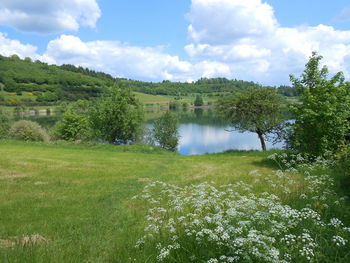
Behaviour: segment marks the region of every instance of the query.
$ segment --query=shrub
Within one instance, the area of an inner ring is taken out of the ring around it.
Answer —
[[[111,89],[102,97],[98,101],[97,99],[95,106],[90,108],[89,117],[90,123],[95,137],[115,144],[124,144],[132,142],[138,139],[142,131],[141,126],[143,123],[143,117],[144,115],[142,106],[129,89],[125,89],[120,86]]]
[[[292,136],[291,141],[294,148],[303,152],[318,156],[322,156],[328,152],[337,153],[346,142],[346,138],[350,132],[350,127],[349,123],[350,115],[349,109],[350,105],[350,95],[349,88],[345,82],[343,73],[339,72],[330,79],[328,77],[328,70],[325,66],[321,68],[321,61],[322,57],[313,52],[308,63],[306,65],[304,72],[299,79],[293,76],[291,78],[293,88],[297,90],[300,95],[300,104],[291,105],[291,110],[294,115],[295,122],[291,125],[292,131]]]
[[[204,104],[203,98],[199,95],[197,95],[194,102],[194,106],[203,106]]]
[[[182,107],[185,109],[187,109],[189,106],[189,104],[185,101],[182,103]]]
[[[169,104],[169,109],[174,110],[176,110],[180,108],[180,103],[176,101],[171,101]]]
[[[15,139],[27,141],[49,141],[49,137],[46,131],[37,123],[25,120],[21,120],[16,122],[11,126],[10,132],[10,136]]]
[[[178,137],[179,139],[178,130],[178,119],[168,111],[161,117],[161,118],[155,121],[153,129],[153,135],[154,137],[156,142],[158,142],[161,147],[168,150],[175,151],[178,145]]]
[[[6,138],[8,135],[8,134],[10,127],[10,122],[8,117],[0,110],[0,139]]]
[[[68,141],[83,140],[87,138],[88,138],[88,133],[89,127],[87,118],[83,115],[78,114],[72,111],[73,110],[67,110],[69,111],[65,112],[61,120],[56,123],[54,130],[54,135],[59,139],[67,140]]]

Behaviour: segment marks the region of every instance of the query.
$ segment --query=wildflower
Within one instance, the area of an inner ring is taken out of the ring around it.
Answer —
[[[345,239],[342,237],[337,235],[332,237],[332,241],[337,245],[335,246],[343,246],[349,241]]]

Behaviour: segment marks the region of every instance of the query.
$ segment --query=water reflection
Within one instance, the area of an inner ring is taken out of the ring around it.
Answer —
[[[188,112],[176,112],[179,118],[180,125],[179,130],[180,137],[178,151],[181,155],[198,155],[208,153],[217,153],[233,149],[234,150],[260,150],[261,148],[260,141],[257,134],[249,132],[241,133],[237,131],[227,131],[233,129],[228,126],[226,121],[217,116],[214,111],[210,110],[196,109]],[[267,149],[276,148],[282,148],[284,143],[273,144],[266,141]],[[147,126],[151,128],[151,121]]]
[[[241,133],[236,131],[228,132],[229,127],[225,126],[203,125],[192,123],[188,124],[180,124],[179,132],[181,137],[180,138],[178,150],[180,154],[187,155],[196,155],[208,153],[214,153],[221,152],[232,149],[239,150],[260,150],[261,146],[258,137],[255,133],[247,132]],[[280,148],[284,145],[281,143],[273,145],[267,141],[267,148]]]

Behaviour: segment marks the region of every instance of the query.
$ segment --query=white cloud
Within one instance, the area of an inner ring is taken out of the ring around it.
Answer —
[[[16,40],[9,39],[6,34],[0,32],[0,54],[4,56],[10,56],[15,54],[22,58],[22,59],[26,57],[37,58],[38,56],[36,52],[37,51],[37,47],[27,44],[22,44],[20,41]]]
[[[231,71],[230,67],[224,63],[208,61],[203,60],[197,63],[192,63],[182,60],[177,56],[172,56],[164,52],[163,47],[145,47],[133,46],[116,41],[96,41],[84,42],[78,37],[70,35],[62,35],[48,43],[46,50],[43,54],[37,54],[37,47],[30,45],[21,43],[20,41],[7,38],[6,35],[0,32],[0,55],[9,56],[16,54],[22,58],[26,57],[30,57],[34,60],[38,59],[49,64],[73,64],[108,73],[114,76],[143,80],[160,81],[165,79],[175,81],[192,81],[202,77],[229,76]]]
[[[241,78],[269,84],[275,84],[288,83],[288,77],[290,73],[297,74],[301,73],[308,58],[314,50],[324,56],[324,63],[328,65],[331,72],[343,71],[348,76],[350,72],[350,31],[336,30],[332,27],[323,25],[294,27],[296,28],[280,27],[271,6],[261,0],[192,0],[191,10],[188,16],[190,23],[188,30],[188,35],[192,43],[186,46],[184,50],[194,59],[225,63],[230,69],[228,75],[232,78]]]
[[[56,39],[49,42],[47,49],[44,55],[46,58],[50,58],[57,64],[70,64],[79,65],[112,74],[114,76],[138,79],[156,80],[157,81],[165,79],[176,81],[190,81],[195,80],[201,77],[230,76],[230,67],[223,63],[203,60],[197,63],[192,63],[182,60],[177,56],[172,56],[164,52],[162,47],[143,47],[133,46],[116,41],[99,41],[83,42],[79,37],[68,35],[62,35]]]
[[[60,37],[49,42],[45,56],[52,58],[58,64],[73,64],[91,68],[109,73],[115,76],[140,79],[159,80],[165,79],[178,80],[180,76],[191,71],[192,65],[188,62],[182,61],[176,56],[171,56],[163,52],[161,47],[153,47],[155,48],[131,46],[117,41],[98,41],[84,42],[76,36],[66,35],[61,35]]]
[[[191,11],[187,16],[191,24],[188,26],[189,38],[195,42],[202,43],[215,44],[225,42],[234,42],[240,38],[250,36],[264,36],[273,33],[278,24],[274,16],[272,7],[267,4],[263,3],[259,0],[192,0]]]
[[[57,33],[69,30],[74,31],[78,30],[80,26],[86,26],[92,28],[94,28],[98,19],[101,15],[101,12],[97,3],[96,0],[61,0],[57,1],[49,0],[0,0],[0,24],[13,27],[21,31],[47,34],[52,33]]]

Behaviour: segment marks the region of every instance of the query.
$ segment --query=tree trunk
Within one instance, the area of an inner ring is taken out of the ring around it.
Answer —
[[[257,132],[259,138],[261,143],[262,150],[265,151],[266,151],[266,146],[263,134],[261,132]]]

